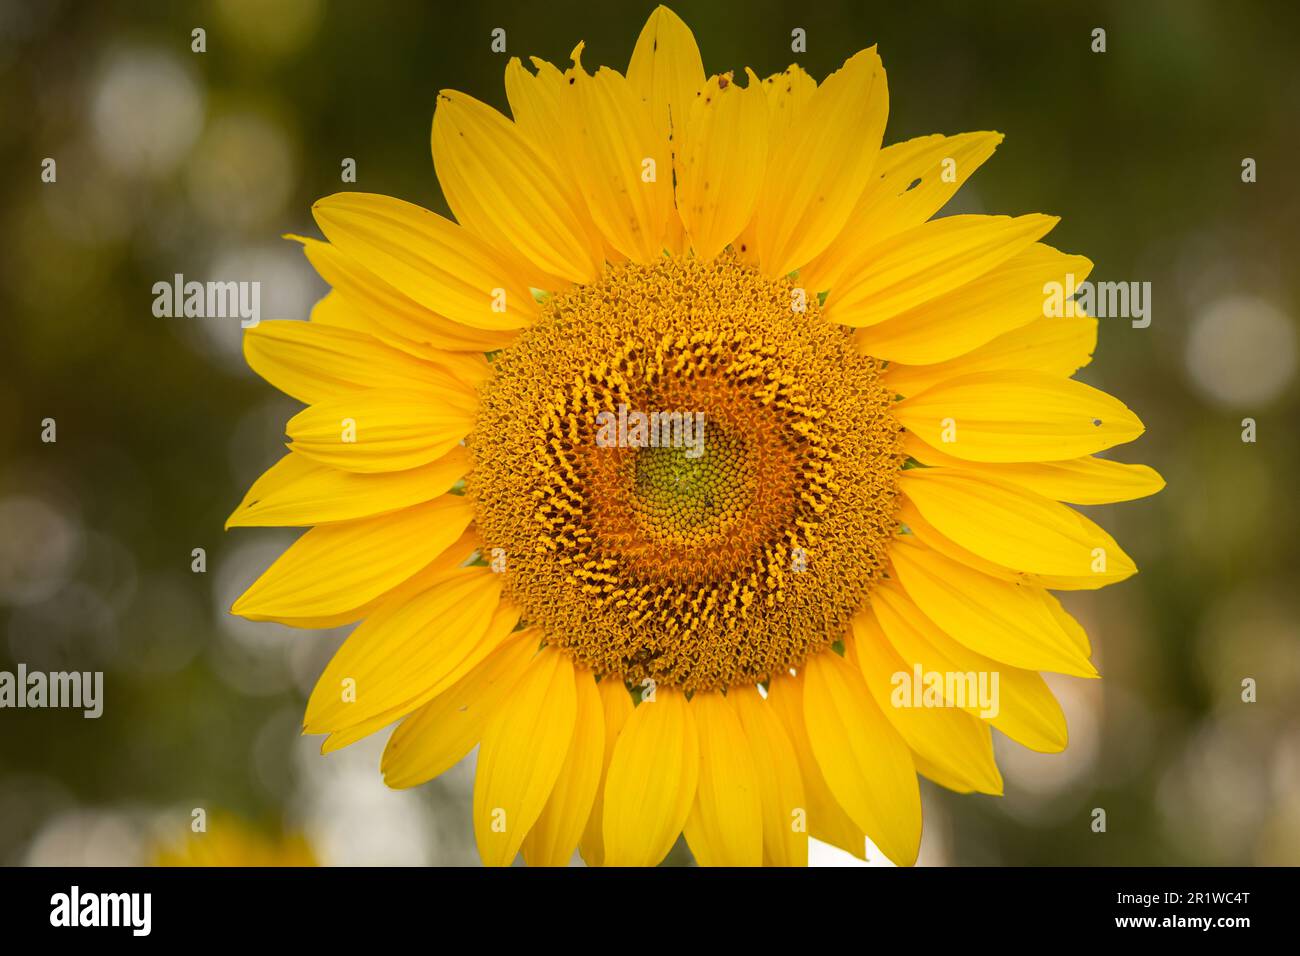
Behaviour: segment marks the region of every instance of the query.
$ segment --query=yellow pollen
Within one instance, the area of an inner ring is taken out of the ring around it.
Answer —
[[[469,443],[476,465],[468,481],[484,546],[504,553],[506,592],[524,608],[525,619],[544,627],[548,641],[594,672],[695,692],[757,682],[836,642],[880,575],[894,528],[902,431],[890,413],[893,396],[879,381],[880,362],[857,353],[847,331],[820,318],[815,295],[797,312],[794,282],[764,277],[727,253],[708,263],[682,257],[610,268],[598,282],[553,296],[539,322],[494,362],[494,375],[482,388],[478,422]]]

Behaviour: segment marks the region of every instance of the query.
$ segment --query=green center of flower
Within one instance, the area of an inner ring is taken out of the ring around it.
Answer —
[[[722,434],[707,434],[707,421],[702,418],[706,438],[702,436],[699,446],[644,448],[636,453],[633,505],[647,534],[670,537],[681,535],[698,539],[724,531],[742,518],[753,498],[758,483],[749,463],[743,439]]]

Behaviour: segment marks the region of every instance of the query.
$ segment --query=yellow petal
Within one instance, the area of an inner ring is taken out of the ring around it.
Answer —
[[[808,851],[807,807],[798,756],[775,711],[753,687],[734,687],[727,693],[739,717],[753,757],[760,797],[762,817],[763,856],[766,864],[787,867],[807,866]]]
[[[231,612],[249,619],[290,621],[339,615],[358,609],[401,584],[434,560],[458,538],[473,519],[473,505],[461,496],[445,495],[435,500],[379,517],[317,527],[306,532],[275,561],[234,604]]]
[[[902,471],[898,486],[930,524],[961,547],[1014,571],[1053,576],[1056,588],[1071,582],[1074,588],[1091,590],[1136,574],[1136,566],[1108,533],[1071,508],[999,479],[943,468],[915,468]]]
[[[1040,318],[1000,336],[972,351],[948,361],[926,365],[908,365],[891,362],[885,373],[886,382],[899,394],[913,395],[950,379],[979,372],[1007,370],[1033,370],[1065,378],[1089,363],[1096,344],[1098,323],[1094,317]]]
[[[570,153],[552,140],[566,138],[556,132],[567,129],[568,111],[561,103],[565,81],[562,73],[550,62],[533,58],[538,73],[530,73],[516,56],[508,61],[505,73],[505,87],[512,116],[519,131],[563,173],[571,174]]]
[[[573,209],[581,209],[585,206],[576,182],[578,153],[573,146],[576,135],[576,105],[566,77],[554,64],[532,57],[537,73],[530,73],[516,56],[508,61],[504,77],[507,97],[516,126],[533,147],[547,159],[561,174],[561,184]]]
[[[1133,500],[1155,494],[1165,486],[1164,478],[1147,465],[1122,463],[1092,456],[1059,461],[987,464],[965,461],[943,453],[908,433],[904,441],[904,452],[926,465],[954,467],[1008,481],[1045,497],[1080,505],[1094,505]]]
[[[440,458],[426,465],[398,472],[362,474],[337,470],[296,454],[287,454],[254,483],[239,506],[227,521],[226,527],[317,525],[383,514],[433,499],[445,493],[471,469],[469,451],[459,445]]]
[[[1066,748],[1068,737],[1064,714],[1045,682],[1037,672],[1013,667],[979,654],[954,640],[925,615],[896,583],[886,581],[873,591],[872,610],[882,630],[908,669],[920,665],[925,672],[999,673],[1000,712],[987,720],[1008,737],[1035,751],[1054,753]],[[980,716],[977,708],[965,707],[968,712]]]
[[[300,616],[281,615],[274,617],[275,621],[288,626],[319,630],[340,627],[363,619],[389,599],[396,599],[403,595],[413,595],[423,590],[443,575],[465,564],[483,546],[473,526],[467,529],[432,561],[396,587],[388,590],[362,605],[336,613]]]
[[[591,672],[576,670],[576,716],[572,739],[562,768],[543,811],[525,839],[522,848],[528,866],[564,866],[569,862],[587,823],[601,778],[604,765],[605,734],[602,700]]]
[[[580,112],[577,131],[582,162],[578,180],[594,222],[613,247],[636,262],[649,263],[662,257],[669,215],[673,210],[672,158],[668,142],[655,127],[650,114],[627,79],[613,70],[602,68],[592,77],[579,70],[574,75]]]
[[[736,238],[751,218],[762,185],[768,152],[766,97],[752,70],[746,87],[740,87],[728,76],[711,78],[691,105],[678,156],[676,194],[677,206],[697,259],[712,259]]]
[[[481,102],[460,92],[445,90],[438,95],[431,140],[436,171],[447,202],[460,224],[487,240],[500,253],[522,255],[533,266],[523,280],[536,288],[553,288],[569,282],[589,283],[598,277],[604,264],[599,248],[592,245],[585,223],[587,211],[575,207],[562,183],[560,172],[532,146],[515,125]]]
[[[648,109],[657,133],[665,143],[676,138],[685,115],[705,79],[702,59],[691,30],[674,12],[661,5],[652,12],[639,36],[627,69],[627,81]]]
[[[759,780],[755,760],[739,718],[730,699],[717,692],[695,694],[690,703],[699,739],[700,768],[695,804],[685,826],[685,836],[698,864],[704,866],[760,866],[763,858],[763,828]]]
[[[587,206],[581,188],[585,160],[578,132],[581,120],[581,112],[576,91],[569,83],[569,77],[576,77],[579,71],[576,65],[566,75],[549,62],[533,57],[536,74],[528,72],[517,58],[511,58],[507,66],[505,83],[512,114],[519,129],[534,147],[561,173],[560,180],[570,207],[586,212]],[[595,224],[587,215],[583,221],[589,244],[604,247],[605,259],[621,262],[625,257],[606,242]]]
[[[514,860],[527,834],[541,814],[563,766],[573,737],[577,706],[574,669],[569,657],[556,649],[543,648],[485,727],[478,755],[473,804],[474,828],[480,856],[485,866],[507,866]]]
[[[705,78],[701,56],[689,27],[667,8],[660,5],[651,15],[638,38],[626,75],[629,83],[647,107],[660,138],[668,143],[674,158],[680,149],[683,125],[692,103]],[[685,233],[675,209],[670,209],[664,243],[673,255],[680,255],[685,249]]]
[[[775,150],[782,144],[789,142],[788,136],[795,123],[805,120],[808,107],[817,89],[817,82],[797,64],[791,64],[785,71],[765,77],[762,84],[768,109],[770,136],[769,140],[770,150]]]
[[[489,245],[455,223],[421,207],[384,195],[344,192],[319,200],[313,206],[313,216],[332,245],[405,295],[436,314],[472,327],[494,331],[517,329],[532,324],[539,311],[528,286],[517,279],[510,262],[496,253]]]
[[[789,740],[797,755],[805,795],[807,833],[817,839],[842,849],[860,859],[866,860],[866,834],[851,818],[832,793],[815,757],[809,739],[804,713],[805,684],[803,678],[783,675],[772,675],[766,702],[779,717]]]
[[[817,82],[797,64],[791,64],[785,71],[766,77],[761,83],[767,108],[768,151],[762,164],[765,181],[768,162],[780,144],[788,143],[796,120],[805,118],[808,104],[817,88]],[[760,265],[756,240],[756,220],[752,218],[733,243],[736,253],[746,265],[756,268]]]
[[[582,837],[579,849],[584,860],[590,866],[601,866],[604,862],[603,818],[605,781],[615,745],[634,709],[631,697],[621,679],[607,675],[595,685],[601,700],[604,732],[603,760],[599,786]]]
[[[804,713],[810,745],[832,793],[854,821],[889,859],[899,866],[913,865],[918,853],[922,826],[919,787],[909,748],[872,699],[860,673],[835,652],[814,653],[804,664]]]
[[[484,358],[483,353],[508,347],[518,335],[517,331],[489,332],[474,329],[436,316],[390,289],[389,293],[394,300],[400,300],[414,315],[438,326],[438,330],[421,333],[428,341],[417,341],[392,330],[389,326],[372,318],[370,310],[377,308],[373,302],[358,306],[334,288],[312,307],[309,318],[313,324],[368,335],[404,353],[426,361],[436,361],[440,356],[455,355],[478,359]],[[328,244],[319,243],[320,248],[331,249]],[[375,286],[384,286],[376,279]]]
[[[423,706],[452,687],[498,649],[516,628],[523,610],[511,601],[502,600],[492,614],[485,630],[479,639],[471,645],[468,654],[435,683],[415,697],[380,712],[360,722],[331,732],[322,745],[321,754],[328,754],[354,743],[379,731]],[[392,600],[395,604],[414,599],[403,588],[393,593]],[[416,595],[420,592],[416,590],[410,593]]]
[[[1076,619],[1067,612],[1056,597],[1049,592],[1044,591],[1043,596],[1050,611],[1082,654],[1086,656],[1091,656],[1091,645],[1085,629],[1080,625]]]
[[[1029,371],[996,371],[971,374],[939,384],[894,405],[893,413],[898,422],[929,444],[959,459],[983,462],[1017,462],[1062,460],[1087,455],[1136,439],[1144,431],[1141,421],[1119,400],[1082,382]]]
[[[854,336],[860,352],[894,362],[921,364],[938,363],[963,355],[1009,331],[1028,324],[1043,316],[1043,283],[1062,280],[1069,273],[1082,282],[1093,268],[1089,260],[1081,256],[1069,256],[1041,243],[1035,243],[975,281],[878,324],[859,329]]]
[[[997,580],[918,544],[908,542],[905,537],[896,540],[890,553],[901,585],[916,605],[950,637],[976,652],[1027,670],[1047,670],[1083,677],[1098,676],[1094,668],[1054,614],[1041,589]]]
[[[501,577],[481,567],[456,570],[426,590],[410,598],[385,603],[351,633],[326,666],[308,702],[304,727],[307,734],[329,733],[367,720],[405,705],[412,710],[422,702],[421,697],[449,683],[448,677],[474,650],[486,632],[501,595]]]
[[[884,69],[874,47],[857,53],[818,87],[780,140],[772,138],[767,173],[754,216],[754,237],[759,263],[767,274],[781,276],[793,271],[823,251],[842,229],[867,182],[880,145],[888,111],[888,97]]]
[[[830,289],[858,250],[877,244],[892,235],[920,224],[941,210],[966,180],[992,153],[1004,136],[994,132],[975,132],[949,136],[937,134],[919,137],[881,149],[870,178],[845,227],[828,249],[800,271],[800,279],[818,291]]]
[[[677,691],[659,688],[653,701],[644,701],[634,709],[615,746],[605,782],[603,832],[606,866],[656,866],[667,854],[683,828],[693,806],[699,773],[699,744],[692,714],[685,698]]]
[[[991,131],[976,131],[949,136],[933,135],[920,137],[883,149],[873,172],[873,183],[860,199],[852,221],[860,236],[866,239],[874,236],[876,241],[923,223],[943,209],[965,182],[991,155],[1004,138],[1003,134]]]
[[[508,346],[518,334],[515,330],[492,331],[476,328],[442,317],[404,295],[331,245],[314,239],[289,236],[302,244],[304,253],[319,275],[335,289],[312,312],[313,323],[339,326],[374,335],[399,348],[428,357],[428,346],[449,350],[484,352]]]
[[[909,683],[915,681],[914,671],[894,649],[885,636],[870,609],[864,609],[853,619],[851,653],[878,707],[912,750],[938,769],[945,780],[954,782],[960,792],[1002,793],[1003,783],[995,761],[988,726],[964,710],[952,707],[915,706],[910,683],[900,685],[898,675],[903,675]],[[1000,686],[993,685],[993,676],[984,676],[984,687],[1000,695]],[[1001,708],[995,697],[989,708],[990,712]],[[937,672],[944,681],[951,672]],[[978,683],[980,673],[970,671]],[[978,704],[978,697],[969,699]]]
[[[1047,574],[1028,573],[1011,569],[982,557],[959,545],[938,530],[923,517],[913,502],[904,497],[899,500],[896,516],[900,523],[905,526],[916,541],[950,559],[961,563],[997,580],[1030,587],[1034,593],[1046,593],[1043,589],[1051,588],[1069,590],[1092,589],[1095,585],[1091,578],[1081,579],[1076,576],[1058,576]]]
[[[416,786],[436,777],[459,762],[479,742],[484,726],[498,704],[516,685],[535,657],[542,635],[538,629],[526,629],[513,635],[485,660],[453,685],[406,718],[394,732],[387,745],[381,763],[381,770],[388,787],[401,789]]]
[[[399,471],[424,465],[449,453],[475,426],[476,402],[471,393],[450,387],[439,390],[418,391],[379,389],[361,391],[318,402],[291,418],[285,429],[292,441],[291,450],[318,462],[342,470],[364,473]]]
[[[859,252],[826,299],[826,318],[853,327],[866,327],[891,319],[982,277],[1041,238],[1059,221],[1056,217],[1032,214],[1018,217],[969,215],[950,216],[924,223]]]
[[[951,774],[945,769],[928,761],[917,752],[913,750],[912,757],[917,773],[934,783],[954,792],[964,794],[976,792],[960,778]]]
[[[367,335],[309,322],[295,321],[266,321],[245,331],[244,354],[251,368],[278,389],[307,404],[360,388],[390,387],[415,389],[442,387],[447,374]]]
[[[897,519],[917,541],[944,556],[968,566],[998,580],[1019,584],[1027,584],[1041,588],[1055,586],[1055,579],[1047,576],[1018,572],[981,557],[958,545],[928,522],[909,498],[901,497],[898,502],[896,513]]]

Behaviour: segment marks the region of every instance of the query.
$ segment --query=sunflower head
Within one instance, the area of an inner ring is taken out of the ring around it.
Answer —
[[[879,379],[880,362],[858,353],[847,330],[823,319],[815,306],[800,312],[790,279],[766,277],[726,252],[707,262],[686,256],[612,266],[598,282],[555,294],[536,323],[494,365],[469,444],[475,465],[467,486],[484,544],[504,550],[506,592],[577,661],[594,672],[696,692],[757,683],[839,640],[872,582],[883,573],[893,527],[902,434],[889,412],[893,396]]]
[[[235,603],[236,614],[311,628],[360,622],[325,670],[308,704],[305,728],[333,750],[396,723],[382,762],[390,786],[413,786],[437,776],[479,746],[473,820],[484,862],[566,863],[577,847],[589,864],[657,864],[681,833],[705,864],[805,863],[809,834],[863,856],[867,840],[898,864],[916,859],[921,828],[918,774],[959,792],[1001,793],[990,729],[1040,751],[1065,747],[1065,720],[1039,672],[1095,677],[1087,636],[1050,592],[1103,587],[1137,570],[1115,541],[1071,506],[1138,498],[1163,486],[1153,470],[1094,456],[1143,430],[1124,404],[1071,378],[1092,357],[1096,320],[1044,315],[1044,284],[1085,278],[1092,263],[1041,242],[1057,220],[1045,215],[934,217],[1002,139],[992,132],[926,136],[882,147],[888,109],[885,70],[871,47],[819,83],[796,65],[762,81],[751,71],[707,74],[687,25],[661,6],[643,28],[626,72],[583,66],[581,43],[567,67],[511,59],[505,74],[511,118],[460,92],[440,92],[431,131],[434,167],[454,221],[392,198],[351,192],[318,201],[313,212],[326,240],[298,239],[332,289],[306,322],[265,322],[246,333],[249,364],[307,407],[288,423],[289,453],[254,485],[229,523],[309,528]],[[994,707],[974,689],[997,687]]]

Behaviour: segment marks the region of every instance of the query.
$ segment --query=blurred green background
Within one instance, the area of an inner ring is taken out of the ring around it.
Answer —
[[[469,805],[473,760],[415,792],[386,791],[376,769],[384,734],[324,759],[317,740],[297,736],[306,696],[343,632],[304,633],[229,617],[230,601],[295,535],[221,528],[250,481],[282,453],[283,424],[297,407],[244,368],[237,320],[154,318],[152,284],[173,277],[261,280],[263,318],[303,318],[325,288],[284,232],[314,233],[309,204],[342,188],[388,193],[444,212],[427,143],[436,90],[455,86],[504,109],[504,57],[489,50],[492,28],[506,29],[509,53],[561,62],[585,38],[585,64],[624,68],[651,3],[260,0],[65,3],[0,1],[0,335],[0,668],[105,670],[106,707],[99,721],[71,711],[0,711],[0,863],[138,863],[158,836],[186,833],[192,807],[229,810],[265,826],[303,829],[325,863],[475,864]],[[1114,2],[1083,5],[730,1],[675,4],[695,32],[710,73],[751,66],[764,76],[797,59],[819,79],[859,48],[878,43],[890,78],[889,143],[924,133],[998,129],[1008,138],[949,211],[1061,214],[1051,243],[1095,260],[1093,279],[1153,283],[1152,326],[1103,319],[1096,360],[1080,377],[1119,396],[1146,421],[1148,434],[1115,457],[1154,464],[1170,485],[1154,499],[1093,510],[1139,563],[1141,575],[1113,588],[1063,596],[1091,633],[1103,682],[1054,681],[1070,720],[1071,748],[1056,757],[1000,746],[1006,797],[958,797],[927,785],[923,864],[1300,864],[1300,651],[1297,644],[1297,310],[1300,306],[1300,193],[1293,178],[1300,147],[1300,9],[1291,3]],[[339,183],[343,158],[357,160],[357,184]],[[807,54],[790,53],[792,28],[807,30]],[[1091,832],[1092,808],[1107,809],[1107,833]],[[1241,702],[1242,679],[1258,680],[1258,702]],[[43,158],[57,159],[57,183],[41,183]],[[1258,161],[1258,183],[1241,182],[1244,157]],[[207,573],[191,572],[191,550],[207,549]],[[57,444],[40,441],[44,418],[57,420]],[[1107,53],[1091,52],[1093,28],[1107,30]],[[1240,440],[1244,417],[1257,420],[1258,442]],[[191,52],[192,28],[206,29],[206,53]]]

